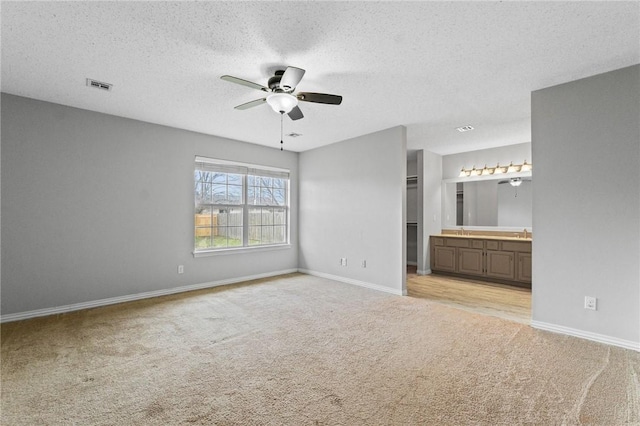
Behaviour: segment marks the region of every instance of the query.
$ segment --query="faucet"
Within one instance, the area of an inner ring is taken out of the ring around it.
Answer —
[[[524,237],[525,239],[528,238],[528,232],[526,228],[524,228]]]
[[[459,236],[460,235],[464,236],[464,229],[462,226],[461,229]]]

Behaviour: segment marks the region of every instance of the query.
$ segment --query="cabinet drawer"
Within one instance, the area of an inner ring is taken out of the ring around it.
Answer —
[[[432,240],[434,246],[444,246],[445,244],[445,242],[444,238],[433,237]]]
[[[527,242],[502,241],[502,250],[504,251],[525,252],[530,253],[531,251],[531,243]]]
[[[470,246],[470,242],[468,239],[448,238],[446,240],[446,246],[451,247],[460,247],[467,248]]]
[[[481,249],[482,249],[484,245],[484,241],[482,240],[472,240],[472,248]]]
[[[497,241],[486,241],[486,246],[487,250],[499,250],[499,242]]]

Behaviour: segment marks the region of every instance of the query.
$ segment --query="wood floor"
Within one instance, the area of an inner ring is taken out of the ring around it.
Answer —
[[[410,297],[424,298],[435,301],[469,311],[495,316],[529,325],[531,317],[531,290],[507,285],[457,278],[434,274],[423,276],[418,276],[414,267],[408,266],[407,271],[407,290]]]

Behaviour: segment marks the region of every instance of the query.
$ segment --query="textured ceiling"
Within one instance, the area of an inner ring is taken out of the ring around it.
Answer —
[[[408,149],[425,149],[446,154],[530,141],[530,91],[639,63],[640,59],[640,2],[161,2],[1,2],[2,92],[279,148],[280,118],[266,104],[243,112],[232,107],[264,96],[262,92],[220,80],[220,75],[229,74],[265,85],[274,71],[291,64],[307,71],[297,90],[340,94],[345,98],[341,106],[300,103],[306,118],[294,122],[285,117],[284,133],[296,132],[303,136],[285,139],[286,150],[302,151],[398,125],[408,127]],[[112,93],[85,86],[86,77],[114,84]],[[454,128],[464,125],[473,125],[476,130],[460,134]]]

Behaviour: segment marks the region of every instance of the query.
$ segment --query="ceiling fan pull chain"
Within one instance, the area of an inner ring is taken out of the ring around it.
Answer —
[[[281,113],[281,151],[283,151],[283,121],[284,111],[279,112]]]

